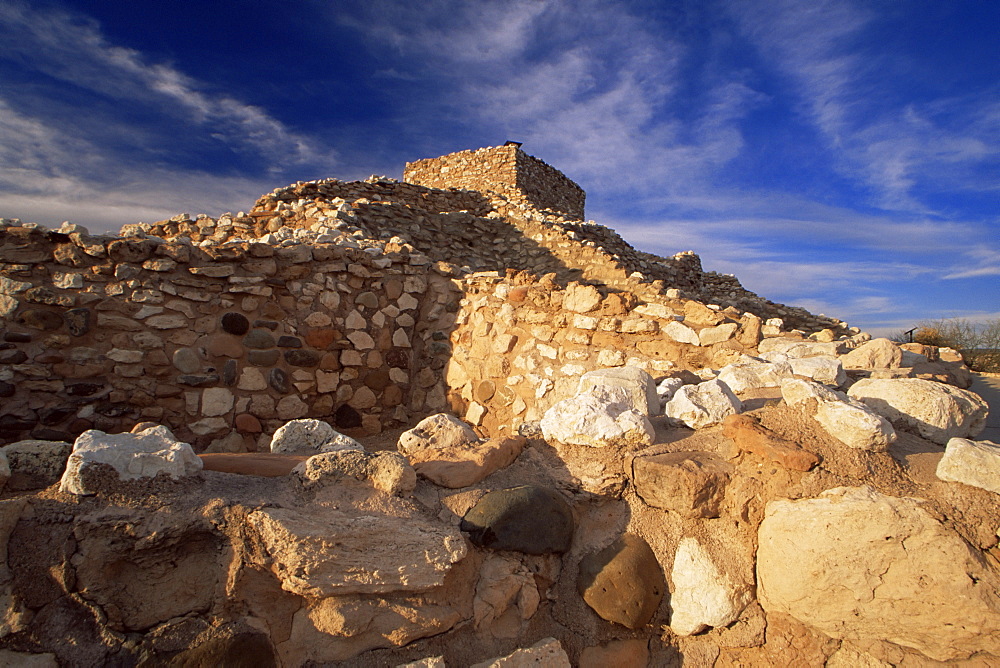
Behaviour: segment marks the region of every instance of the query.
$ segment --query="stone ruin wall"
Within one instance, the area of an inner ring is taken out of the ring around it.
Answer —
[[[524,152],[517,145],[508,145],[456,152],[445,156],[407,163],[404,172],[404,181],[434,188],[462,188],[484,193],[496,192],[513,201],[527,204],[540,211],[548,210],[580,221],[584,218],[585,191],[555,168]]]
[[[427,258],[400,253],[378,256],[329,244],[298,244],[282,247],[258,243],[203,248],[142,238],[117,239],[8,227],[0,234],[0,354],[0,443],[29,438],[70,441],[83,430],[127,431],[139,421],[154,421],[170,427],[178,437],[213,451],[255,451],[285,421],[306,416],[327,419],[347,433],[372,433],[446,408],[443,374],[448,333],[434,330],[435,324],[451,322],[461,293],[451,280],[427,269]]]

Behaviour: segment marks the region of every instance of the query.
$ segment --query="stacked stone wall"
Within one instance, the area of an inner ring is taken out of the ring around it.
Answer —
[[[378,255],[330,244],[273,245],[249,243],[202,247],[150,238],[112,238],[44,231],[27,227],[0,227],[0,440],[7,442],[27,438],[70,440],[83,430],[126,431],[138,422],[152,421],[167,425],[180,437],[209,450],[256,450],[262,438],[288,419],[310,416],[324,418],[346,432],[370,433],[446,407],[443,380],[448,333],[435,331],[431,324],[452,320],[460,294],[451,280],[432,271],[426,258],[403,251]]]
[[[404,181],[434,188],[462,188],[483,193],[497,193],[513,201],[527,204],[538,210],[548,210],[581,221],[584,216],[585,193],[580,187],[555,168],[523,152],[514,144],[453,153],[445,156],[408,163],[404,171]]]

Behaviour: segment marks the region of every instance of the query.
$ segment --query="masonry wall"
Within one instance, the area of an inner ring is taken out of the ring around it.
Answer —
[[[427,258],[391,249],[379,256],[330,244],[275,245],[250,243],[203,247],[152,239],[95,237],[79,233],[44,232],[28,227],[0,228],[0,367],[0,443],[23,439],[70,440],[87,428],[124,432],[143,420],[164,424],[200,449],[235,451],[262,449],[268,435],[287,420],[306,416],[324,418],[346,433],[371,433],[447,407],[443,376],[448,353],[448,332],[436,332],[428,322],[449,322],[461,296],[452,280],[429,270]]]
[[[527,203],[539,210],[550,210],[581,221],[584,217],[585,191],[559,171],[538,159],[526,154],[513,144],[458,152],[436,158],[407,163],[404,172],[404,182],[435,188],[463,188],[483,193],[496,192],[513,200]]]

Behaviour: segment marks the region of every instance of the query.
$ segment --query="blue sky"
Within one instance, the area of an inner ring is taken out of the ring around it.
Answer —
[[[694,249],[707,269],[736,274],[746,287],[768,298],[836,316],[876,334],[907,329],[921,320],[958,316],[976,320],[1000,317],[1000,3],[981,0],[568,1],[330,1],[214,0],[194,3],[2,0],[0,18],[0,215],[53,225],[67,219],[100,231],[186,212],[216,214],[247,209],[260,194],[297,180],[400,176],[404,162],[514,140],[579,183],[588,193],[587,216],[618,231],[636,247],[664,255]]]

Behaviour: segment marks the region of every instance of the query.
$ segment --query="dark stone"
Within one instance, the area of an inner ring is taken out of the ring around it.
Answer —
[[[643,539],[633,534],[625,534],[606,548],[585,557],[580,562],[577,589],[587,604],[602,618],[625,626],[631,629],[638,629],[646,625],[657,611],[666,588],[664,575],[653,551]]]
[[[137,416],[139,411],[138,407],[128,404],[120,402],[102,401],[95,406],[95,411],[101,415],[111,418],[115,418],[127,416]]]
[[[389,373],[387,369],[381,368],[373,371],[367,374],[364,380],[365,385],[371,389],[377,392],[384,390],[390,383]]]
[[[9,432],[17,432],[30,429],[37,424],[37,418],[33,411],[27,409],[24,413],[18,414],[7,414],[0,416],[0,431]]]
[[[193,668],[274,668],[278,665],[275,652],[267,636],[259,631],[252,629],[241,629],[235,632],[228,629],[222,629],[206,640],[173,656],[169,662],[169,666],[181,666]]]
[[[39,410],[39,423],[49,426],[59,424],[77,412],[76,406],[68,406],[64,405]]]
[[[28,327],[45,331],[53,331],[61,328],[64,321],[62,316],[57,312],[39,309],[28,309],[19,314],[18,321]]]
[[[29,433],[32,439],[57,442],[64,442],[74,440],[74,436],[67,431],[60,429],[55,429],[51,427],[36,427]],[[56,479],[58,480],[61,476],[61,472]]]
[[[178,383],[194,387],[203,387],[215,385],[221,380],[218,374],[185,374],[178,377]]]
[[[68,296],[59,294],[48,288],[41,286],[30,288],[23,293],[23,298],[27,301],[42,304],[56,306],[71,306],[73,302],[72,298]]]
[[[258,328],[250,331],[243,339],[243,345],[248,348],[260,350],[274,348],[276,343],[273,335],[269,330]]]
[[[553,489],[534,486],[523,486],[514,488],[494,491],[484,496],[464,515],[459,530],[469,533],[470,540],[477,546],[500,550],[511,550],[531,554],[562,553],[569,549],[572,541],[574,526],[572,509],[563,497]]]
[[[156,243],[150,240],[129,238],[115,240],[108,243],[107,250],[110,259],[117,263],[139,263],[149,259],[156,248]]]
[[[221,325],[223,330],[230,334],[242,336],[249,331],[249,321],[243,314],[231,312],[223,315],[221,319]]]
[[[344,404],[337,409],[334,414],[334,426],[340,429],[348,429],[362,426],[362,416],[351,406]]]
[[[13,396],[15,393],[16,387],[14,384],[3,381],[0,381],[0,398],[5,398]]]
[[[3,337],[4,341],[12,343],[27,343],[31,341],[31,334],[26,332],[5,332]]]
[[[223,383],[227,386],[234,386],[238,377],[238,361],[231,359],[225,362],[223,366]]]
[[[247,354],[247,360],[250,365],[261,367],[268,367],[272,366],[277,362],[280,355],[279,351],[275,349],[269,350],[250,350]]]
[[[298,337],[287,335],[283,335],[278,338],[277,346],[283,348],[296,348],[294,349],[302,348],[302,340]]]
[[[287,362],[292,366],[307,367],[313,367],[317,366],[320,360],[321,356],[318,352],[311,350],[300,350],[293,349],[285,351],[284,356]]]
[[[409,368],[409,353],[399,349],[393,349],[385,352],[385,360],[388,365],[392,367],[405,369]]]
[[[103,383],[85,382],[78,383],[74,383],[66,386],[66,393],[70,396],[90,396],[102,390],[105,386]]]
[[[0,364],[19,364],[27,360],[28,358],[27,354],[20,350],[8,350],[0,351]]]
[[[70,332],[73,336],[82,336],[90,331],[91,323],[91,312],[89,308],[77,308],[68,310],[65,314],[67,325]]]
[[[256,328],[265,328],[272,331],[276,331],[279,325],[278,321],[268,320],[264,320],[260,319],[254,321],[253,326]]]
[[[270,372],[268,378],[269,385],[274,389],[280,393],[287,393],[289,389],[289,378],[287,373],[283,369],[277,368],[273,368]]]

